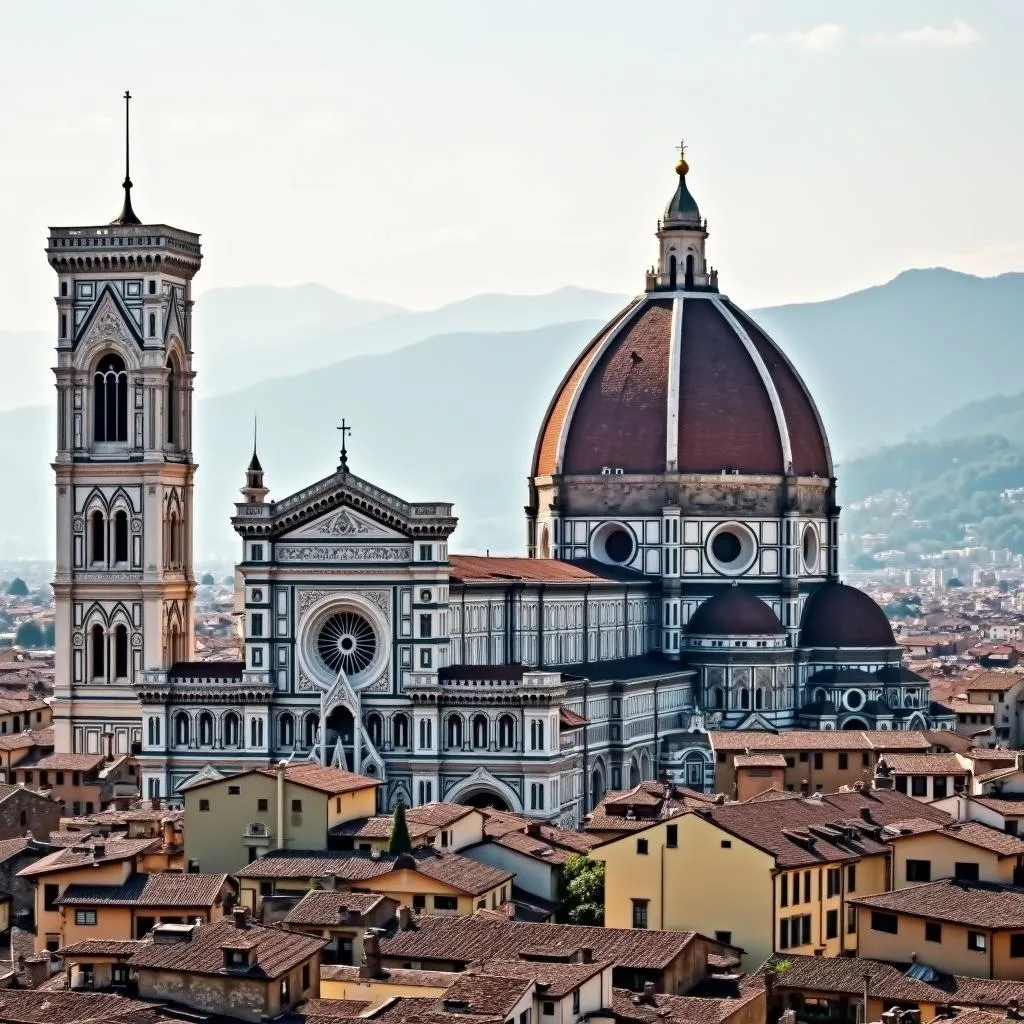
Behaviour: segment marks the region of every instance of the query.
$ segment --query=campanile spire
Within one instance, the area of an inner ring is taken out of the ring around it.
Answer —
[[[133,210],[131,199],[131,190],[133,186],[130,176],[130,108],[131,94],[127,89],[123,96],[125,103],[125,177],[123,182],[124,196],[123,207],[118,217],[114,219],[111,223],[115,225],[132,225],[141,224],[140,220]]]

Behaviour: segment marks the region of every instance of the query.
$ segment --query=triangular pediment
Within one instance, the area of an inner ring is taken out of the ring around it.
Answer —
[[[739,730],[750,731],[776,731],[776,727],[759,713],[754,712],[734,728]]]
[[[185,333],[181,310],[177,297],[176,291],[172,288],[170,292],[164,327],[164,344],[174,335],[184,340]]]
[[[105,341],[114,340],[126,346],[142,345],[142,338],[134,319],[130,313],[124,306],[116,292],[111,286],[107,285],[81,325],[78,332],[78,344],[88,347]]]
[[[280,540],[321,540],[342,539],[348,541],[356,540],[407,539],[406,535],[377,521],[368,515],[347,506],[341,505],[281,535]]]

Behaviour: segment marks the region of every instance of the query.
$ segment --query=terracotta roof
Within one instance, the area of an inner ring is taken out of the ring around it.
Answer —
[[[897,821],[885,827],[903,835],[927,832],[945,835],[965,843],[993,852],[998,856],[1024,856],[1024,840],[978,821],[967,821],[944,824],[922,819],[913,819],[907,822]],[[894,836],[893,841],[898,841],[899,836]]]
[[[8,860],[20,854],[30,847],[32,840],[27,837],[13,838],[15,839],[0,840],[0,864],[4,863]]]
[[[923,732],[898,730],[793,730],[777,732],[749,730],[711,731],[707,735],[714,751],[743,752],[841,750],[850,751],[927,750],[932,746]]]
[[[562,865],[574,852],[560,848],[546,842],[541,838],[529,835],[523,832],[513,831],[491,839],[490,842],[535,860],[556,865]]]
[[[49,706],[44,700],[33,697],[18,697],[2,695],[0,699],[0,714],[15,714],[38,711],[47,710]]]
[[[460,1013],[507,1016],[519,1002],[533,987],[533,982],[517,977],[500,977],[467,972],[461,975],[439,1001],[438,1010],[443,1010],[446,1004],[458,1002]]]
[[[851,902],[865,907],[986,929],[1024,929],[1024,890],[992,883],[956,881],[949,879],[858,898],[849,898]]]
[[[609,960],[587,963],[575,963],[531,961],[521,959],[500,958],[482,960],[471,964],[466,973],[505,978],[516,978],[535,982],[544,987],[541,993],[543,997],[562,998],[587,981],[613,965]]]
[[[306,893],[284,919],[286,924],[321,925],[325,927],[347,923],[352,915],[358,918],[364,917],[380,905],[387,897],[377,893],[338,892],[331,890],[313,890]]]
[[[394,822],[393,815],[378,815],[372,817],[355,819],[332,826],[327,833],[332,836],[344,836],[356,839],[383,840],[390,837]],[[411,839],[418,839],[428,835],[432,830],[431,826],[411,820],[407,817],[407,825]]]
[[[970,799],[1003,815],[1009,816],[1024,815],[1024,795],[1018,796],[1009,795],[996,797],[997,796],[982,795],[984,796],[971,796]]]
[[[1015,764],[1018,758],[1018,751],[1012,750],[993,748],[971,748],[962,755],[973,760],[1003,761]]]
[[[409,854],[372,856],[368,854],[344,854],[325,852],[273,851],[236,871],[237,878],[296,878],[309,879],[333,875],[344,881],[368,881],[401,869],[416,871],[454,889],[474,895],[494,889],[513,877],[514,873],[473,861],[456,853],[440,852],[430,847],[422,847]]]
[[[623,1024],[717,1024],[743,1014],[743,1006],[752,1001],[765,999],[763,990],[749,988],[740,990],[735,998],[717,998],[656,993],[649,997],[650,1001],[640,993],[625,989],[614,988],[612,994],[612,1007],[616,1020]],[[763,1009],[757,1017],[751,1015],[745,1019],[764,1019]]]
[[[784,635],[785,631],[776,614],[767,603],[757,596],[738,586],[730,586],[704,601],[693,614],[687,624],[686,631],[688,635]]]
[[[149,1020],[158,1018],[147,1016],[137,1017],[138,1014],[152,1014],[157,1004],[137,1000],[114,994],[85,992],[42,992],[38,990],[20,991],[7,989],[0,991],[0,1019],[8,1024],[65,1024],[70,1021],[79,1024],[117,1024],[122,1021]]]
[[[452,567],[451,578],[466,583],[492,582],[505,583],[519,579],[539,582],[568,584],[602,582],[619,582],[619,575],[611,568],[588,562],[586,566],[562,560],[503,556],[480,556],[453,554],[448,557]]]
[[[435,828],[446,828],[472,814],[480,812],[472,806],[451,803],[435,802],[405,809],[407,821],[420,823]]]
[[[501,835],[508,831],[525,830],[531,823],[531,819],[508,812],[485,808],[480,810],[484,817],[484,835],[490,837]]]
[[[785,969],[776,975],[775,985],[777,989],[835,993],[859,998],[863,992],[864,974],[870,975],[870,992],[876,999],[912,1002],[1007,1008],[1014,999],[1024,1004],[1024,983],[1018,982],[958,976],[932,970],[924,978],[908,976],[907,971],[913,966],[920,969],[925,963],[915,965],[854,957],[819,957],[786,953],[773,956],[758,972],[759,976],[782,962],[786,963]],[[963,1018],[957,1015],[958,1024]]]
[[[733,764],[735,768],[784,768],[788,765],[783,754],[757,753],[755,754],[738,754],[733,757]]]
[[[149,838],[130,840],[111,840],[103,841],[89,837],[82,837],[83,845],[58,850],[21,870],[18,876],[29,877],[84,866],[94,863],[103,863],[133,858],[160,846],[162,840],[155,838]],[[94,848],[98,845],[103,845],[103,854],[94,855]]]
[[[884,753],[878,760],[884,762],[894,774],[901,775],[926,774],[931,775],[968,775],[969,771],[958,759],[955,753]]]
[[[225,974],[223,947],[243,940],[246,946],[254,950],[255,966],[251,972],[272,979],[279,978],[315,954],[326,945],[326,940],[301,933],[251,924],[240,930],[231,916],[194,928],[190,941],[168,944],[147,943],[130,960],[132,967],[205,974]]]
[[[320,1024],[320,1022],[343,1020],[347,1018],[358,1018],[368,1009],[372,1006],[372,1001],[345,999],[310,999],[303,1003],[301,1011],[302,1016],[296,1022],[302,1021],[306,1024]],[[322,968],[321,973],[321,979],[326,977]]]
[[[383,968],[374,978],[397,986],[447,988],[461,977],[461,972],[449,972],[417,970],[398,968]],[[340,981],[357,982],[360,978],[360,968],[357,966],[321,964],[320,974],[322,979]]]
[[[698,937],[694,932],[606,928],[591,926],[505,921],[474,916],[468,917],[419,916],[411,929],[398,932],[381,943],[382,957],[407,960],[434,960],[468,964],[475,960],[521,954],[568,957],[588,947],[596,960],[612,960],[621,967],[653,970],[664,969]]]
[[[58,951],[61,956],[126,956],[131,955],[147,945],[147,940],[89,939],[63,947]]]
[[[19,771],[23,769],[36,770],[56,770],[90,772],[102,768],[107,759],[102,755],[86,754],[73,754],[65,753],[46,756],[32,763],[23,762],[15,765],[14,770]]]
[[[589,724],[589,719],[567,708],[560,708],[559,718],[561,726],[569,730],[579,728]]]
[[[862,591],[838,582],[829,582],[820,585],[806,601],[801,620],[800,646],[814,648],[882,648],[896,646],[892,628],[884,612],[872,598]]]
[[[965,690],[986,690],[995,692],[1008,690],[1024,681],[1024,674],[1010,671],[988,671],[976,676],[962,679],[960,689]]]
[[[67,886],[56,900],[57,904],[71,906],[127,906],[209,908],[219,902],[228,878],[227,874],[183,873],[162,872],[153,874],[133,874],[121,885],[75,883]]]
[[[300,762],[286,765],[284,772],[286,780],[291,784],[300,785],[332,795],[340,794],[382,785],[380,780],[341,769],[323,766],[309,762]],[[278,770],[274,767],[252,769],[235,775],[199,782],[188,787],[191,792],[205,787],[229,782],[233,783],[240,778],[250,774],[258,773],[271,778],[276,778]]]

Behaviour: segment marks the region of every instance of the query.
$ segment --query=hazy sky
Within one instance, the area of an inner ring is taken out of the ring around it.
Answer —
[[[623,0],[436,0],[244,2],[178,0],[174,5],[0,1],[0,328],[51,327],[54,283],[42,253],[47,225],[88,225],[110,221],[122,202],[121,92],[134,94],[133,169],[135,208],[143,219],[202,232],[205,260],[196,291],[234,284],[321,282],[353,295],[427,308],[482,291],[542,292],[567,284],[634,293],[655,253],[651,232],[674,186],[674,147],[682,134],[690,145],[691,187],[710,223],[709,252],[725,292],[749,306],[830,296],[884,280],[906,267],[943,264],[986,275],[1024,267],[1023,2],[1011,0],[978,3],[794,0],[627,2]]]

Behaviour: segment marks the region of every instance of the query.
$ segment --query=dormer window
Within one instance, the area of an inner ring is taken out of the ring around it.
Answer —
[[[226,946],[221,949],[223,949],[224,959],[224,965],[227,970],[247,970],[250,966],[250,950]]]

